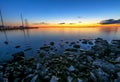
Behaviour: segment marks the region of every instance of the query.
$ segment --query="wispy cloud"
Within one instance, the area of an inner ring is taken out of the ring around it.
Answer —
[[[50,24],[45,22],[41,22],[39,23],[32,23],[35,25],[43,25]]]
[[[79,18],[83,18],[80,16],[76,17]]]
[[[99,23],[102,24],[120,24],[120,19],[117,20],[113,19],[109,19],[107,20],[103,20]]]
[[[77,22],[80,23],[82,23],[82,21]]]
[[[64,22],[60,23],[57,23],[61,25],[65,24],[65,22]]]
[[[77,23],[68,23],[71,25],[75,24]]]

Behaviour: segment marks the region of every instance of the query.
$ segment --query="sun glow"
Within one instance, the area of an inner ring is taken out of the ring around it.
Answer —
[[[31,22],[29,22],[28,25],[30,27],[75,27],[73,28],[78,27],[120,27],[120,24],[106,24],[92,23],[93,22],[89,23],[64,23],[58,24],[60,23],[53,23],[43,24],[39,23],[41,24],[37,23],[39,24],[35,24]],[[19,22],[12,23],[14,22],[8,22],[4,24],[6,24],[6,26],[11,26],[12,27],[16,26],[20,26],[23,24]],[[25,22],[24,25],[25,26],[26,26]]]
[[[96,24],[96,23],[87,24],[87,23],[86,24],[62,24],[62,25],[60,24],[35,25],[35,26],[38,26],[38,27],[68,27],[69,26],[69,27],[114,27],[115,26],[115,27],[119,27],[120,26],[120,24],[105,24],[106,25]],[[34,26],[34,25],[33,26]]]

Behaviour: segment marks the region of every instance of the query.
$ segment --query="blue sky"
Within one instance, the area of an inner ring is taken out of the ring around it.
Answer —
[[[119,19],[120,17],[120,0],[0,0],[0,8],[2,11],[3,16],[6,23],[9,22],[13,23],[20,22],[20,13],[22,13],[24,18],[26,18],[30,21],[28,22],[35,23],[43,22],[52,23],[58,23],[62,22],[71,23],[78,23],[80,20],[83,23],[95,22],[96,23],[102,20],[109,19]]]

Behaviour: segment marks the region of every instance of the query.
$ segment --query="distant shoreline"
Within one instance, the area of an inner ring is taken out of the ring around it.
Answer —
[[[3,26],[1,29],[0,27],[0,31],[13,30],[17,30],[30,29],[36,29],[40,27],[12,27],[14,28],[6,27],[4,28]]]

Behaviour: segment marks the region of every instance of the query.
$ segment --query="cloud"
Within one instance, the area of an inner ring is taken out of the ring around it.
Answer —
[[[39,23],[32,23],[35,25],[45,25],[49,23],[41,22]]]
[[[83,18],[80,16],[76,17],[79,18]]]
[[[82,23],[82,21],[77,22],[80,23]]]
[[[65,22],[61,22],[63,23],[58,23],[61,25],[65,24]]]
[[[76,23],[69,23],[71,25]]]
[[[113,19],[109,19],[107,20],[103,20],[99,23],[102,24],[120,24],[120,19],[117,20]]]
[[[84,18],[86,17],[82,16],[78,16],[77,18],[79,19]]]

